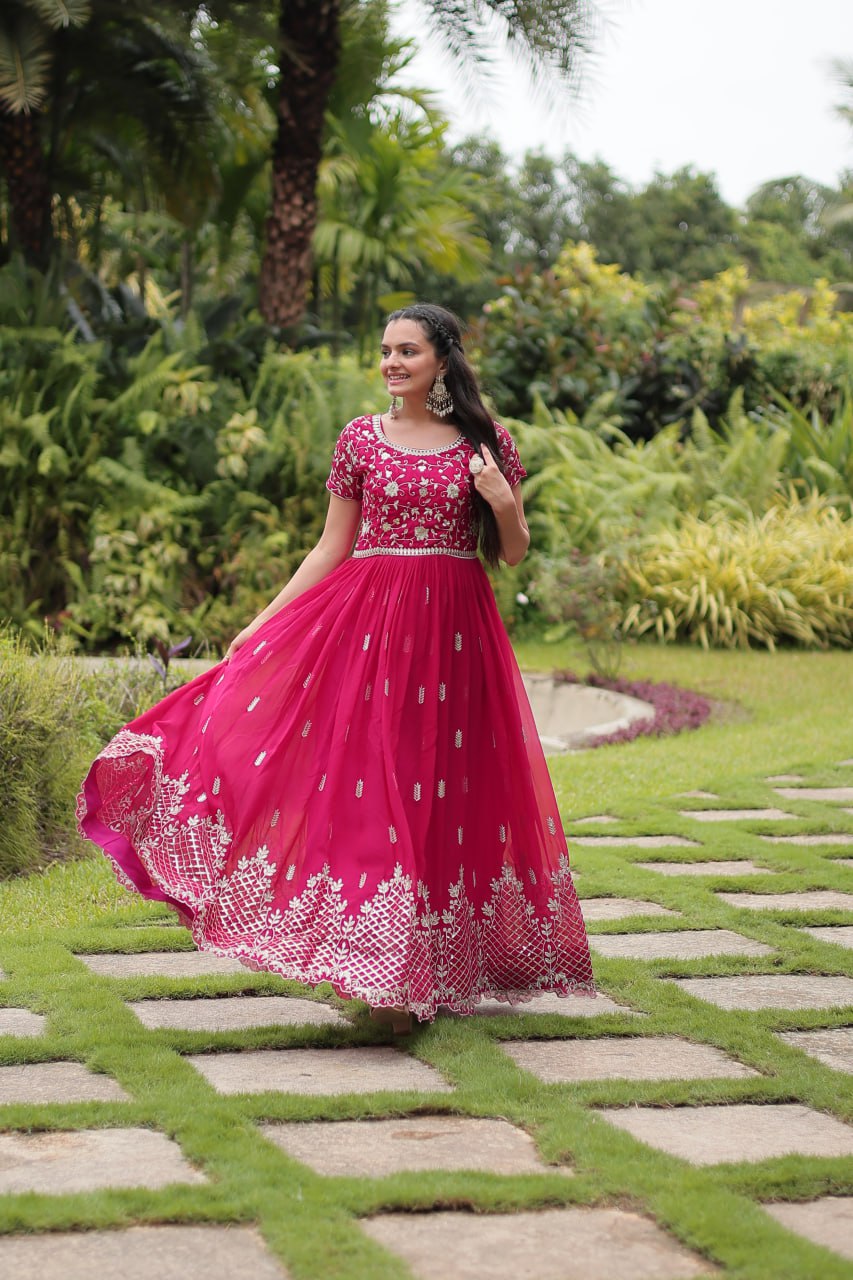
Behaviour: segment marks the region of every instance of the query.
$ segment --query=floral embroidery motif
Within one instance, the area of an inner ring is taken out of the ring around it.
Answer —
[[[467,465],[474,452],[462,434],[449,445],[434,449],[415,449],[391,444],[384,435],[378,415],[356,418],[343,429],[336,445],[327,488],[341,498],[362,502],[362,521],[353,556],[358,557],[386,554],[447,554],[467,559],[476,556],[477,535],[473,512],[473,481]],[[514,486],[526,475],[511,437],[501,425],[495,423],[507,481]]]

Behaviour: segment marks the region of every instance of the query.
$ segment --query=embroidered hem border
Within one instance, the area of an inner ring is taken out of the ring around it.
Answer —
[[[343,997],[362,999],[374,1007],[405,1006],[423,1022],[434,1019],[438,1006],[469,1015],[483,998],[518,1004],[548,992],[563,995],[596,995],[580,913],[565,854],[553,874],[547,918],[538,917],[522,883],[508,864],[492,883],[492,896],[477,912],[465,894],[464,869],[449,890],[450,905],[441,913],[431,910],[427,886],[415,885],[399,864],[356,913],[350,913],[341,880],[333,878],[328,865],[311,877],[284,909],[270,910],[276,868],[265,845],[224,873],[225,856],[230,837],[223,813],[179,822],[180,800],[188,785],[186,774],[174,780],[163,773],[162,741],[124,729],[98,757],[76,802],[79,834],[100,844],[124,887],[146,898],[163,901],[176,911],[200,950],[237,960],[251,970],[269,972],[312,986],[327,981]],[[140,755],[153,765],[148,800],[136,810],[120,805],[110,815],[111,825],[92,811],[101,807],[95,774],[98,764],[108,762],[118,770],[133,768]],[[180,848],[182,834],[191,826],[196,843],[192,883],[171,885],[162,871],[177,866],[168,846]],[[142,871],[137,883],[128,867]]]

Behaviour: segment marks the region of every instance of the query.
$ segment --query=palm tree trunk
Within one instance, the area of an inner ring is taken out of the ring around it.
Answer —
[[[268,324],[290,328],[301,320],[311,274],[313,234],[317,216],[316,182],[323,138],[325,108],[338,66],[340,0],[281,0],[280,20],[281,74],[277,109],[278,127],[273,153],[272,207],[266,225],[266,245],[260,280],[260,308]]]
[[[13,243],[31,264],[43,269],[48,265],[51,237],[51,195],[41,134],[39,117],[31,113],[12,113],[0,107],[0,167],[7,184]]]

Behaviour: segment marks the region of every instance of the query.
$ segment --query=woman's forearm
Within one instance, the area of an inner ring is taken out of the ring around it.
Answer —
[[[507,500],[492,507],[497,523],[501,547],[501,558],[509,565],[515,565],[521,562],[528,550],[530,539],[529,530],[511,493]]]
[[[319,543],[306,556],[299,567],[278,594],[256,617],[249,625],[251,631],[257,629],[305,591],[320,582],[338,566],[346,556],[333,549],[326,549]]]

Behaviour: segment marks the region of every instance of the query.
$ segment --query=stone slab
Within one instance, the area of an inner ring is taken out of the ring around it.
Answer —
[[[302,1095],[337,1095],[409,1090],[448,1094],[452,1090],[435,1069],[394,1048],[382,1046],[344,1049],[290,1049],[196,1055],[186,1058],[220,1094],[236,1094],[276,1091]]]
[[[831,860],[836,865],[843,865],[847,867],[853,868],[853,858],[840,858]]]
[[[813,834],[806,833],[799,835],[760,835],[759,838],[769,843],[782,844],[805,847],[824,845],[833,845],[842,846],[853,845],[853,834],[847,833]]]
[[[130,1280],[232,1280],[240,1276],[251,1276],[253,1280],[287,1280],[288,1273],[269,1253],[259,1232],[249,1226],[134,1226],[124,1230],[65,1232],[37,1235],[0,1237],[0,1273],[21,1280],[91,1280],[96,1277]]]
[[[853,949],[853,926],[818,926],[804,928],[800,931],[808,934],[817,940],[836,944],[849,949]]]
[[[104,1075],[91,1073],[80,1063],[61,1061],[0,1067],[0,1105],[15,1103],[35,1104],[52,1103],[73,1103],[87,1101],[127,1101],[131,1098],[113,1078]]]
[[[476,1007],[474,1016],[493,1016],[554,1014],[567,1017],[593,1017],[612,1013],[625,1014],[637,1017],[646,1017],[645,1013],[617,1003],[605,995],[599,993],[595,998],[583,997],[560,997],[553,993],[547,993],[528,1002],[511,1006],[507,1003],[496,1001],[484,1001]]]
[[[185,1160],[177,1144],[161,1133],[142,1128],[128,1128],[29,1133],[0,1133],[0,1194],[31,1192],[46,1194],[62,1194],[109,1188],[143,1187],[154,1189],[177,1183],[203,1184],[208,1180]]]
[[[240,996],[191,999],[149,1000],[128,1003],[129,1007],[146,1027],[153,1029],[228,1031],[267,1026],[318,1025],[349,1026],[348,1022],[337,1009],[314,1000],[279,996]]]
[[[717,799],[720,797],[715,793],[702,789],[698,789],[679,793],[678,798],[685,799]]]
[[[8,1035],[20,1037],[31,1037],[40,1035],[44,1033],[46,1022],[45,1016],[33,1013],[29,1010],[16,1008],[0,1008],[0,1035]]]
[[[600,836],[580,836],[574,835],[572,839],[572,844],[587,847],[642,848],[655,849],[665,847],[699,847],[698,842],[682,837],[674,835]]]
[[[853,1155],[853,1128],[828,1115],[799,1104],[735,1104],[731,1105],[665,1108],[643,1107],[600,1109],[597,1113],[609,1123],[627,1132],[640,1141],[696,1165],[708,1165],[733,1162],[756,1162],[793,1154],[828,1158]]]
[[[677,1037],[660,1036],[588,1039],[505,1042],[499,1046],[516,1064],[547,1083],[554,1083],[618,1079],[635,1080],[655,1080],[750,1077],[759,1074],[712,1046],[694,1043]]]
[[[753,1011],[766,1008],[787,1009],[826,1009],[853,1004],[853,979],[842,976],[789,975],[777,974],[758,975],[745,974],[728,977],[669,979],[687,993],[728,1010],[746,1010]]]
[[[504,1120],[448,1116],[427,1116],[401,1119],[331,1122],[270,1124],[261,1125],[262,1133],[296,1159],[323,1176],[380,1177],[404,1171],[443,1170],[475,1170],[503,1175],[555,1173],[572,1174],[566,1166],[547,1166],[542,1160],[530,1135]]]
[[[853,1197],[825,1197],[806,1203],[784,1203],[764,1204],[764,1209],[783,1226],[795,1233],[848,1259],[853,1260]]]
[[[853,786],[841,786],[839,787],[788,787],[776,788],[776,793],[783,798],[815,801],[845,803],[853,802]]]
[[[768,869],[757,865],[751,861],[745,860],[723,860],[696,862],[634,862],[633,866],[667,876],[710,876],[714,875],[741,876],[772,874]]]
[[[702,822],[742,821],[755,820],[790,820],[798,816],[770,806],[769,808],[735,809],[707,809],[681,810],[681,816]]]
[[[654,902],[629,898],[588,898],[579,900],[582,914],[585,921],[591,922],[612,920],[632,916],[664,916],[675,917],[681,914]]]
[[[571,827],[586,825],[601,825],[612,824],[621,820],[618,817],[607,814],[601,814],[599,815],[594,815],[575,820],[570,823]]]
[[[589,935],[589,943],[591,950],[608,957],[652,960],[659,958],[690,959],[725,954],[755,956],[771,954],[772,947],[725,929],[685,930],[653,933]]]
[[[686,1280],[698,1276],[719,1275],[718,1270],[678,1243],[647,1218],[619,1209],[597,1208],[568,1208],[510,1214],[477,1214],[448,1212],[384,1214],[361,1222],[362,1229],[375,1242],[405,1260],[416,1280],[542,1280]]]
[[[804,781],[803,775],[790,773],[784,773],[769,776],[765,779],[768,783],[773,784],[799,783]]]
[[[634,867],[639,867],[648,872],[657,872],[659,876],[770,876],[771,872],[770,868],[760,867],[747,858],[737,859],[718,859],[709,863],[634,863]]]
[[[853,911],[853,895],[829,890],[807,890],[784,893],[772,894],[717,891],[717,897],[735,907],[758,911],[763,910],[801,911],[816,910],[838,910]]]
[[[853,1027],[838,1027],[838,1028],[778,1033],[781,1039],[792,1046],[800,1049],[834,1070],[853,1075]]]
[[[101,976],[120,978],[161,977],[190,978],[205,975],[245,972],[245,968],[238,960],[197,951],[128,953],[105,953],[93,955],[78,954],[77,958],[87,965],[92,972]]]

